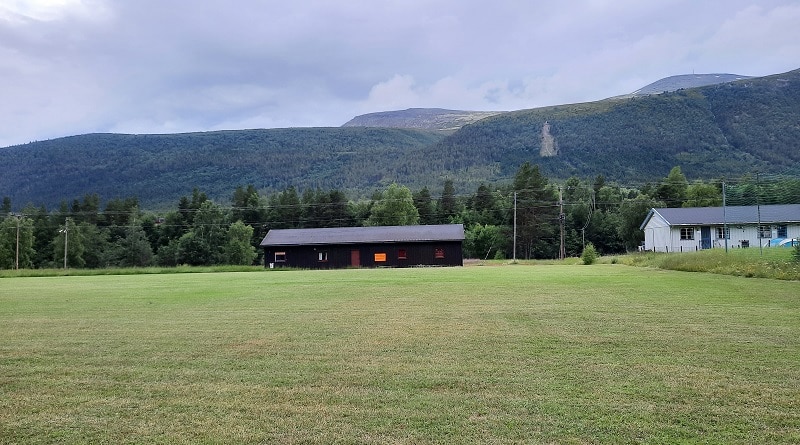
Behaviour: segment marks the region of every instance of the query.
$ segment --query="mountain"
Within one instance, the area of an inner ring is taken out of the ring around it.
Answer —
[[[637,96],[676,91],[680,89],[695,88],[753,78],[750,76],[746,76],[731,74],[716,73],[714,74],[691,74],[671,76],[658,80],[630,94]]]
[[[450,110],[434,108],[411,108],[406,110],[377,112],[358,116],[345,123],[342,127],[376,127],[399,128],[408,128],[443,131],[453,131],[484,118],[496,115],[503,112],[481,111],[470,111]]]
[[[475,111],[453,110],[434,108],[411,108],[404,110],[389,111],[370,113],[357,116],[341,126],[346,127],[368,127],[407,128],[446,131],[453,131],[482,119],[504,113],[496,111]],[[673,76],[661,79],[646,86],[628,95],[618,97],[625,98],[675,91],[680,89],[693,88],[747,79],[752,77],[733,74],[689,74]]]
[[[426,186],[436,193],[446,178],[452,179],[460,193],[472,193],[480,183],[507,183],[525,161],[540,165],[542,172],[552,179],[565,179],[573,175],[586,178],[602,175],[608,180],[634,185],[662,179],[678,164],[688,178],[740,177],[752,173],[783,173],[800,165],[800,69],[786,73],[655,94],[506,112],[479,119],[455,131],[362,127],[269,129],[162,135],[89,134],[0,148],[0,196],[9,196],[17,209],[29,202],[50,207],[96,192],[104,199],[137,196],[144,208],[171,206],[197,187],[219,202],[227,202],[237,186],[251,184],[260,190],[272,191],[294,186],[301,190],[310,188],[339,189],[358,199],[395,182],[417,189]],[[406,111],[406,115],[424,116],[423,110]]]
[[[31,203],[53,208],[63,200],[71,201],[95,192],[103,199],[138,197],[144,208],[175,207],[181,196],[189,196],[195,186],[219,202],[228,202],[237,185],[252,185],[261,190],[281,190],[287,187],[337,189],[357,195],[363,191],[386,185],[401,178],[387,177],[386,160],[400,157],[413,148],[432,146],[444,137],[441,133],[419,130],[376,128],[289,128],[206,132],[178,134],[87,134],[31,143],[0,149],[0,164],[4,173],[0,176],[0,196],[9,196],[16,208]]]
[[[611,179],[634,184],[663,178],[673,166],[679,165],[689,178],[737,177],[754,172],[784,172],[800,164],[800,153],[797,143],[800,136],[800,69],[783,74],[743,80],[646,96],[521,110],[487,118],[467,126],[425,151],[430,169],[457,172],[452,176],[466,180],[464,185],[476,182],[469,172],[484,172],[486,177],[509,178],[523,161],[536,162],[549,177],[564,178],[571,176],[590,177],[599,174]]]

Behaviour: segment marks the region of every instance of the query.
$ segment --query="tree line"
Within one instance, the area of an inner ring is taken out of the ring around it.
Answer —
[[[727,205],[799,203],[800,179],[748,177],[728,182],[718,180],[689,182],[677,166],[662,181],[629,187],[607,182],[601,174],[588,180],[574,177],[562,182],[550,181],[538,166],[525,162],[519,167],[511,183],[500,185],[480,184],[473,193],[458,193],[452,180],[444,180],[441,194],[435,197],[426,186],[413,192],[408,187],[394,183],[370,198],[352,201],[340,190],[305,189],[301,192],[292,186],[266,196],[250,185],[236,187],[228,205],[217,204],[198,188],[178,201],[176,209],[162,214],[142,210],[136,197],[108,200],[102,209],[100,196],[91,193],[69,203],[64,201],[55,212],[31,204],[14,213],[10,198],[4,197],[0,211],[0,268],[90,268],[236,264],[243,265],[262,263],[260,243],[269,229],[460,223],[465,224],[465,256],[475,258],[503,258],[538,259],[580,255],[589,242],[603,255],[636,250],[644,238],[639,226],[652,207],[697,207],[722,205],[724,188]]]

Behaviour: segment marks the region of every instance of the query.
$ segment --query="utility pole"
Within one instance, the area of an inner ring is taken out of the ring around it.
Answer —
[[[62,233],[64,233],[64,268],[66,271],[67,267],[67,263],[68,241],[68,226],[70,219],[68,216],[65,220],[65,225]]]
[[[565,216],[563,208],[563,192],[562,187],[559,186],[559,202],[560,210],[559,214],[560,234],[560,244],[559,259],[564,260],[566,255],[565,254],[565,236],[564,232],[565,228]]]
[[[514,206],[513,229],[513,262],[516,263],[516,252],[517,230],[517,193],[515,190],[514,195]]]
[[[723,235],[725,247],[725,252],[728,253],[728,243],[729,231],[727,226],[726,207],[726,185],[724,181],[722,183],[723,217]]]
[[[759,173],[756,173],[756,198],[757,206],[758,228],[758,235],[757,237],[759,245],[760,255],[763,256],[763,245],[761,236],[762,236],[761,216],[760,207],[760,188]]]
[[[19,270],[19,251],[20,229],[20,223],[21,215],[16,215],[16,249],[16,257],[15,262],[16,270]]]

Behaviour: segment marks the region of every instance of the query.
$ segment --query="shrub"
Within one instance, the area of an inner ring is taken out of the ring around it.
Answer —
[[[592,243],[588,243],[585,247],[582,253],[581,258],[584,265],[590,265],[594,263],[598,258],[598,254],[595,248]]]
[[[800,262],[800,242],[796,242],[793,249],[792,256],[795,262]]]

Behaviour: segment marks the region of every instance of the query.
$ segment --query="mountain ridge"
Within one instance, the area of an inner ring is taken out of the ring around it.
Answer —
[[[503,113],[502,111],[476,111],[454,110],[435,108],[411,108],[403,110],[377,112],[356,116],[341,127],[376,127],[399,128],[409,128],[442,131],[454,131],[466,125],[477,121],[481,119]]]
[[[669,76],[647,85],[631,93],[631,95],[635,95],[657,94],[676,91],[680,89],[693,88],[720,84],[753,78],[753,76],[746,76],[734,74],[722,73],[711,73],[709,74],[688,74]]]
[[[410,128],[446,131],[454,131],[468,124],[506,112],[502,111],[453,110],[438,108],[409,108],[402,110],[393,110],[369,113],[356,116],[341,126],[346,127],[352,127],[356,126],[367,127]],[[725,73],[712,73],[708,74],[686,74],[669,76],[651,83],[631,93],[613,97],[608,99],[618,99],[676,91],[680,89],[693,88],[731,82],[739,80],[748,79],[754,77]]]
[[[460,190],[473,190],[480,183],[507,183],[524,161],[540,165],[543,173],[554,179],[603,176],[610,181],[639,184],[663,178],[673,166],[680,165],[688,178],[740,177],[753,172],[777,173],[800,164],[800,124],[800,69],[785,73],[637,97],[509,111],[480,119],[453,131],[348,126],[344,127],[243,130],[155,135],[90,134],[73,136],[0,148],[0,164],[5,167],[0,179],[0,196],[9,196],[16,208],[29,203],[53,207],[94,192],[104,199],[137,196],[144,207],[168,207],[197,187],[216,200],[228,200],[236,186],[250,185],[267,192],[293,186],[299,189],[339,189],[354,197],[367,196],[395,181],[413,188],[438,189],[445,179],[452,179]]]

